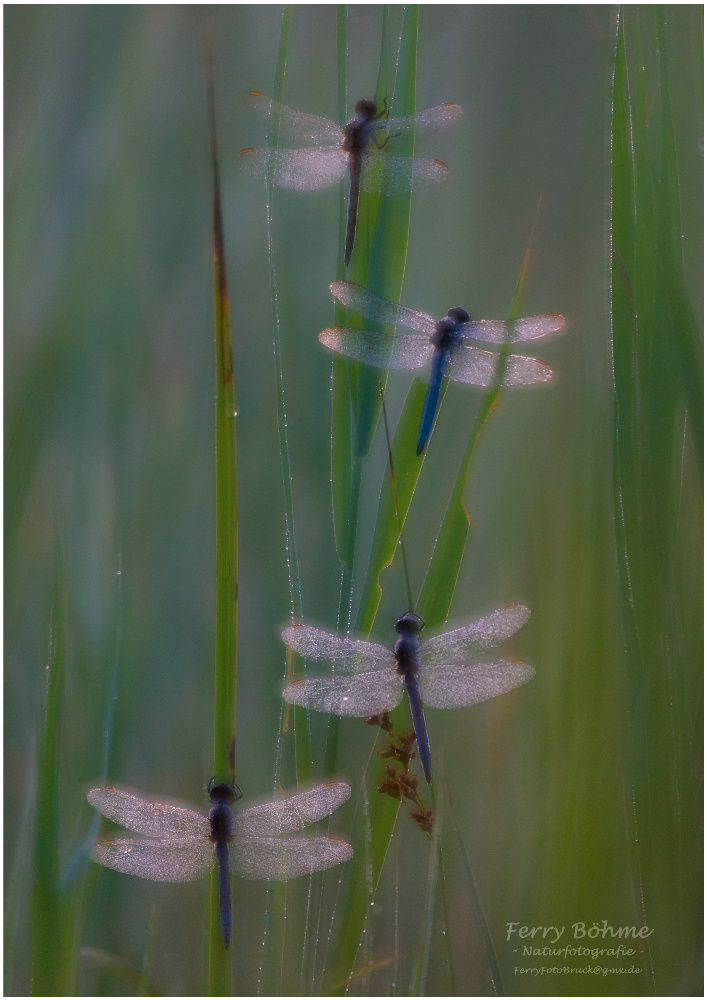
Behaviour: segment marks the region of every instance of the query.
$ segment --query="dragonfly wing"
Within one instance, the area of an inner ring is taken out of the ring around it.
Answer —
[[[485,320],[471,321],[460,326],[459,331],[462,337],[493,343],[522,342],[548,336],[563,331],[565,323],[564,316],[557,314],[545,314],[505,321]]]
[[[214,845],[206,838],[194,838],[162,840],[119,840],[96,844],[91,853],[92,860],[114,870],[156,881],[171,882],[184,882],[200,878],[213,868],[215,861]]]
[[[434,183],[439,183],[445,179],[449,172],[448,167],[440,160],[416,157],[398,156],[374,149],[369,149],[365,155],[360,187],[363,191],[380,193],[385,196],[400,194]]]
[[[330,662],[337,672],[362,672],[379,669],[381,665],[394,665],[395,659],[392,651],[378,644],[333,635],[310,626],[291,626],[282,631],[282,639],[294,651],[305,658]]]
[[[421,659],[426,666],[435,666],[441,664],[467,664],[471,658],[511,636],[523,626],[530,616],[530,610],[523,605],[519,604],[495,610],[490,614],[480,618],[461,628],[450,631],[421,643]]]
[[[330,283],[330,289],[334,297],[347,307],[372,321],[387,325],[401,325],[432,336],[436,329],[436,321],[429,315],[395,304],[355,283],[348,281],[339,281]]]
[[[343,130],[336,122],[320,117],[297,111],[257,92],[250,92],[246,99],[249,109],[267,124],[278,128],[278,134],[281,139],[299,141],[312,145],[332,143],[340,146],[343,140]]]
[[[428,131],[450,126],[458,120],[462,113],[462,108],[456,103],[443,103],[430,108],[421,110],[413,114],[389,119],[381,119],[374,123],[374,130],[379,131],[387,130],[392,140],[398,134],[414,131],[418,136]]]
[[[107,818],[133,831],[155,837],[176,838],[210,836],[210,825],[206,816],[191,809],[159,802],[153,802],[114,788],[95,788],[87,794],[87,800]]]
[[[399,369],[409,369],[421,367],[428,361],[433,352],[433,347],[427,339],[419,335],[398,333],[392,336],[373,331],[342,328],[329,328],[319,333],[319,339],[322,344],[332,350],[376,368]]]
[[[288,685],[283,692],[283,697],[290,703],[311,709],[341,716],[367,717],[389,711],[401,701],[403,691],[400,679],[393,669],[388,668],[378,671],[371,671],[348,678],[311,678]]]
[[[243,809],[238,814],[236,822],[236,836],[251,837],[276,836],[299,831],[329,815],[347,800],[351,794],[351,788],[345,782],[328,782],[279,800],[264,803]]]
[[[236,873],[247,879],[286,880],[329,868],[349,860],[354,855],[351,846],[345,841],[324,837],[307,837],[284,840],[264,838],[237,837],[231,848],[231,866]]]
[[[420,668],[418,675],[425,705],[438,708],[464,707],[479,703],[512,690],[530,680],[535,674],[534,668],[527,664],[519,661],[504,660],[492,663],[478,663],[465,666],[447,665]]]
[[[509,355],[502,361],[499,355],[479,348],[460,345],[454,349],[448,359],[444,374],[457,381],[480,386],[498,385],[503,386],[514,386],[539,383],[550,381],[553,377],[552,369],[546,363],[536,359],[519,355]]]
[[[273,182],[278,186],[298,190],[314,190],[334,185],[343,178],[347,165],[345,153],[335,147],[320,147],[312,149],[247,149],[242,151],[239,158],[240,169],[251,176],[265,178],[272,169]]]

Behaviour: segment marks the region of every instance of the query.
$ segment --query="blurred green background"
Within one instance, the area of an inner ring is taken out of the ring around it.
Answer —
[[[280,6],[17,6],[5,8],[5,856],[10,952],[6,951],[6,993],[26,993],[28,894],[37,741],[42,727],[52,592],[59,556],[66,585],[66,670],[59,755],[61,861],[68,867],[92,820],[85,793],[98,782],[112,670],[119,649],[117,696],[107,778],[113,783],[204,805],[212,751],[214,576],[213,336],[205,60],[207,23],[215,21],[215,77],[237,400],[240,568],[236,771],[247,798],[273,790],[286,653],[278,635],[289,611],[263,186],[237,172],[237,151],[265,139],[241,102],[247,89],[271,92],[282,15]],[[614,7],[594,5],[421,6],[416,104],[458,101],[466,113],[455,128],[421,140],[416,149],[450,164],[448,182],[414,196],[403,303],[439,316],[456,304],[481,317],[506,316],[542,196],[522,312],[562,312],[567,335],[535,351],[558,372],[553,387],[505,392],[485,428],[466,497],[472,525],[450,618],[460,623],[495,606],[523,600],[534,614],[507,649],[537,667],[531,684],[479,707],[428,715],[432,747],[451,789],[447,880],[456,987],[461,996],[492,992],[454,824],[464,839],[509,995],[701,995],[701,487],[684,412],[676,408],[669,573],[650,582],[675,612],[657,650],[658,671],[639,678],[626,669],[616,540],[609,272],[611,70],[616,34]],[[310,193],[274,192],[273,215],[297,551],[306,621],[335,627],[340,573],[333,537],[330,494],[331,360],[315,336],[334,319],[328,283],[336,277],[338,189]],[[94,870],[78,919],[77,945],[105,949],[139,969],[149,946],[151,980],[164,994],[202,992],[204,886],[165,886]],[[667,43],[680,186],[685,283],[699,324],[702,306],[702,20],[697,5],[669,8]],[[531,976],[517,970],[552,961],[522,958],[518,941],[506,942],[506,924],[565,926],[602,921],[655,929],[633,975]],[[406,921],[423,897],[428,844],[402,815],[368,944],[383,970],[350,984],[352,992],[403,992],[418,930]],[[446,396],[404,531],[414,591],[420,586],[481,394],[453,383]],[[297,109],[336,118],[336,7],[294,6],[283,99]],[[266,887],[238,882],[234,888],[234,954],[244,995],[257,990]],[[375,89],[382,8],[356,5],[349,12],[349,106]],[[380,428],[364,473],[359,586],[386,461]],[[345,775],[355,788],[361,783],[373,734],[350,719],[340,734],[351,755]],[[122,992],[121,983],[76,950],[82,994]],[[398,561],[385,576],[380,621],[394,620],[406,603]],[[411,378],[394,372],[388,383],[388,408],[395,421]],[[646,726],[653,750],[640,774],[634,769],[636,729]],[[436,953],[427,992],[448,991],[444,960]],[[389,979],[393,931],[399,955],[397,984]],[[347,834],[353,803],[335,817],[337,829]]]

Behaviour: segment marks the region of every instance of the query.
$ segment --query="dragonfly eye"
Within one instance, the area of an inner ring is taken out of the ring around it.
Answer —
[[[448,317],[456,323],[464,323],[469,322],[470,316],[465,309],[458,307],[454,307],[448,310]]]

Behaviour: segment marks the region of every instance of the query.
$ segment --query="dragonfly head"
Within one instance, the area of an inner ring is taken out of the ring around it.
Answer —
[[[424,627],[424,621],[412,612],[408,611],[398,619],[394,626],[397,633],[402,636],[417,636]]]
[[[458,307],[453,307],[448,310],[447,316],[456,324],[467,323],[470,319],[468,312],[462,308]]]
[[[225,783],[215,783],[212,778],[207,789],[210,799],[213,804],[224,803],[232,804],[243,796],[239,787],[234,784],[230,785]]]
[[[370,121],[373,121],[377,114],[377,108],[375,102],[367,99],[364,99],[357,102],[355,106],[355,112],[362,117]]]

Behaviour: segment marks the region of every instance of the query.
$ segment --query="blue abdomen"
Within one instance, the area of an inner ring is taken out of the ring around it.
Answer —
[[[428,784],[431,783],[431,755],[425,720],[423,704],[417,676],[413,674],[405,676],[404,681],[409,699],[412,719],[417,743],[417,747],[424,774]]]
[[[446,362],[447,353],[438,349],[433,354],[431,365],[431,370],[423,407],[416,453],[420,455],[424,449],[432,427],[443,376],[444,367]]]

